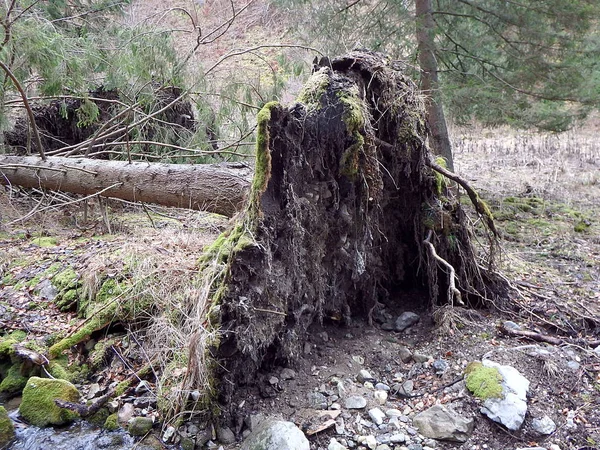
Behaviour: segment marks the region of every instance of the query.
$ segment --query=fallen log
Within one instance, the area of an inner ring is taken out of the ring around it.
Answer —
[[[0,185],[16,185],[29,188],[42,188],[86,195],[94,194],[104,190],[102,196],[140,202],[155,203],[160,205],[208,211],[228,216],[233,215],[243,206],[252,175],[252,168],[240,163],[202,165],[113,161],[79,158],[50,157],[45,161],[38,157],[28,156],[0,156]]]

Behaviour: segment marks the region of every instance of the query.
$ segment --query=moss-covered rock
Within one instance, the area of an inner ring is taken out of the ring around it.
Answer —
[[[25,340],[27,333],[20,330],[16,330],[9,334],[0,338],[0,358],[14,355],[14,345],[21,342]]]
[[[498,369],[494,367],[486,367],[480,362],[471,362],[465,370],[465,381],[467,389],[472,392],[474,396],[484,400],[491,398],[501,398],[503,389],[501,385],[503,378]]]
[[[149,432],[150,432],[153,426],[153,420],[148,417],[135,417],[129,422],[128,427],[128,432],[133,436],[143,436]]]
[[[119,429],[120,427],[118,421],[118,415],[117,413],[113,413],[107,417],[104,423],[103,428],[104,428],[109,431],[113,431]]]
[[[49,247],[53,247],[59,244],[56,238],[52,237],[38,237],[31,240],[32,244],[45,248]]]
[[[80,278],[73,268],[69,267],[55,275],[52,279],[53,286],[57,289],[58,293],[54,301],[61,311],[65,311],[75,309],[79,300],[82,295],[82,291]]]
[[[3,406],[0,406],[0,449],[6,449],[11,442],[15,437],[15,433],[13,424],[9,417],[7,412]]]
[[[59,399],[71,402],[78,402],[80,397],[79,391],[69,381],[54,379],[47,379],[36,377],[31,377],[28,381],[23,391],[22,400],[19,410],[19,412],[24,419],[33,425],[41,427],[49,425],[65,425],[79,416],[74,412],[57,406],[53,400]]]
[[[8,371],[7,375],[2,380],[0,384],[0,393],[9,394],[16,394],[20,392],[25,386],[27,382],[28,378],[21,373],[21,364],[17,363],[12,365]]]

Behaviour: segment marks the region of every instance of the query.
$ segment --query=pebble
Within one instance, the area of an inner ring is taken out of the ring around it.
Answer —
[[[197,390],[195,390],[191,392],[191,396],[193,401],[198,401],[200,398],[200,392]]]
[[[516,323],[512,321],[505,321],[503,324],[504,328],[511,330],[520,330],[521,328],[521,326]]]
[[[281,379],[284,380],[292,380],[296,378],[296,373],[294,370],[287,368],[283,368],[280,374]]]
[[[411,362],[412,360],[412,353],[407,347],[403,346],[398,349],[399,356],[402,362],[407,363]]]
[[[377,408],[373,408],[368,411],[369,416],[373,421],[376,425],[381,425],[386,417],[384,412],[380,410],[382,409]]]
[[[346,397],[344,404],[347,409],[362,409],[366,407],[367,403],[366,399],[363,397],[358,395],[354,395],[347,398]]]
[[[391,448],[386,444],[381,444],[376,447],[376,450],[391,450]]]
[[[176,430],[173,426],[168,426],[164,433],[162,437],[162,441],[165,443],[167,443],[172,439],[175,434]]]
[[[235,435],[231,429],[227,427],[224,427],[219,429],[217,433],[218,439],[221,443],[227,445],[235,443],[236,441]]]
[[[327,409],[328,404],[327,399],[322,393],[318,392],[313,392],[308,394],[308,399],[310,407],[321,410],[326,409]]]
[[[125,403],[120,409],[118,412],[118,421],[121,423],[127,423],[133,416],[134,411],[134,407],[133,404],[129,403]]]
[[[357,377],[358,382],[362,384],[366,382],[370,382],[375,381],[374,379],[368,371],[364,369],[361,369]]]
[[[580,368],[580,364],[576,361],[572,360],[567,362],[567,367],[573,371],[575,372],[579,370]]]
[[[448,364],[445,360],[441,359],[437,360],[435,360],[432,365],[432,367],[437,375],[442,375],[449,369],[449,365]]]
[[[596,355],[600,356],[600,345],[594,349],[594,353],[596,353]]]
[[[538,433],[542,435],[549,435],[553,433],[556,429],[556,423],[547,415],[541,418],[534,418],[532,422],[532,428]]]
[[[411,326],[419,322],[420,318],[415,312],[406,311],[397,318],[395,322],[395,329],[397,332],[401,332],[405,330]]]
[[[414,361],[418,363],[424,363],[428,361],[431,357],[427,355],[419,353],[414,353],[413,356],[412,355]]]
[[[392,417],[398,417],[402,415],[401,411],[397,409],[389,409],[387,410],[386,411],[386,416],[391,418]]]
[[[374,396],[377,401],[380,405],[384,405],[386,403],[388,396],[387,392],[382,390],[378,390],[374,392]]]
[[[347,450],[347,447],[346,447],[340,443],[334,438],[331,438],[330,442],[327,448],[329,450]]]
[[[135,393],[139,395],[140,394],[145,393],[150,391],[150,385],[148,381],[147,380],[143,380],[136,386],[135,391]]]
[[[386,391],[386,392],[390,390],[390,387],[386,384],[380,382],[375,384],[375,389],[380,390]]]
[[[391,435],[390,438],[390,442],[393,443],[402,443],[406,441],[407,439],[407,437],[403,434],[399,433]]]

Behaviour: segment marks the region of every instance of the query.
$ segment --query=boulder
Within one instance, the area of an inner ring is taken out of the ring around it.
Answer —
[[[420,316],[413,312],[408,311],[403,313],[397,318],[395,322],[394,327],[396,331],[401,332],[420,321]]]
[[[257,427],[242,443],[240,450],[310,450],[309,442],[302,431],[291,422],[272,419],[268,419],[261,422]]]
[[[9,417],[7,412],[3,406],[0,406],[0,449],[8,448],[8,445],[13,441],[15,437],[15,433],[13,423]]]
[[[496,368],[502,377],[501,385],[503,390],[498,398],[490,398],[486,399],[482,408],[481,412],[492,420],[501,424],[510,430],[515,431],[519,429],[524,422],[527,409],[527,405],[526,398],[529,387],[529,381],[514,368],[510,366],[501,365],[490,360],[484,360],[482,363],[484,367],[492,368]]]
[[[423,436],[439,440],[459,442],[466,442],[474,428],[474,418],[465,419],[452,410],[441,405],[436,405],[416,415],[413,420],[413,424]]]
[[[31,424],[40,427],[51,425],[66,425],[79,416],[74,412],[67,409],[58,407],[53,400],[58,399],[75,403],[80,400],[80,394],[76,387],[68,381],[59,379],[50,379],[35,377],[30,377],[22,393],[22,402],[19,409],[20,416]]]

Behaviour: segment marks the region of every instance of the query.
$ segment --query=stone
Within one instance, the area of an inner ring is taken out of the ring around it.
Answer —
[[[90,385],[89,390],[87,395],[87,399],[90,400],[96,397],[99,392],[100,394],[101,390],[100,386],[98,383],[94,383]]]
[[[150,391],[151,390],[149,382],[147,380],[143,380],[136,386],[135,391],[136,395],[139,395]]]
[[[327,450],[347,450],[347,447],[346,447],[340,443],[334,438],[331,438],[330,441],[329,446],[328,444]]]
[[[367,403],[366,399],[364,397],[357,395],[352,395],[354,396],[350,396],[345,399],[344,404],[345,408],[350,409],[362,409],[366,407]]]
[[[424,363],[428,361],[433,358],[431,356],[419,353],[414,353],[412,357],[415,362],[420,363]]]
[[[506,321],[503,323],[503,327],[510,330],[520,330],[521,328],[521,326],[516,323],[512,321]]]
[[[401,332],[405,330],[411,326],[419,322],[420,318],[415,312],[406,311],[397,318],[395,322],[395,331]]]
[[[283,368],[280,374],[280,378],[283,380],[292,380],[296,378],[296,373],[294,370],[287,368]]]
[[[362,383],[369,382],[374,382],[375,380],[367,370],[363,369],[362,368],[357,376],[357,378],[358,382],[362,384]]]
[[[442,359],[438,359],[440,360],[435,360],[432,365],[432,367],[434,370],[436,375],[442,375],[447,371],[449,367],[448,363],[444,360]]]
[[[240,450],[310,450],[309,442],[302,431],[291,422],[272,419],[268,419],[261,422],[258,426],[242,443]]]
[[[458,442],[466,442],[474,428],[474,418],[465,419],[454,411],[441,405],[435,405],[430,408],[416,415],[413,419],[413,424],[418,430],[420,434],[428,438]]]
[[[390,388],[387,384],[379,382],[380,383],[376,383],[374,387],[376,388],[374,389],[381,390],[386,391],[386,392],[390,390]]]
[[[50,280],[47,279],[38,284],[37,288],[39,291],[39,296],[43,299],[50,301],[53,301],[56,297],[58,293],[57,289],[53,286]]]
[[[112,414],[117,412],[119,408],[119,402],[115,400],[105,403],[110,414],[111,413]]]
[[[151,430],[153,426],[153,420],[148,417],[135,417],[129,420],[127,429],[130,435],[135,436],[143,436],[147,434]]]
[[[390,436],[390,442],[396,444],[405,442],[407,439],[406,435],[405,435],[401,433],[397,433]]]
[[[572,360],[567,362],[567,366],[571,371],[576,372],[580,369],[580,363],[576,361]]]
[[[489,398],[485,399],[481,412],[494,421],[500,423],[510,430],[515,431],[519,429],[524,421],[527,410],[526,396],[529,388],[529,381],[514,368],[510,366],[501,365],[490,360],[485,360],[481,363],[486,367],[496,368],[502,377],[501,385],[502,391],[500,398]]]
[[[594,353],[599,356],[600,356],[600,345],[598,346],[594,349]]]
[[[387,392],[382,390],[378,390],[374,392],[374,397],[378,403],[378,404],[383,405],[386,403],[388,396]]]
[[[382,445],[378,445],[375,450],[391,450],[391,448],[386,444],[380,444]]]
[[[387,410],[386,411],[386,416],[391,418],[394,417],[400,417],[402,414],[400,410],[396,409],[389,409]]]
[[[400,358],[403,363],[408,363],[412,361],[412,352],[407,347],[403,346],[401,346],[398,350],[399,356]]]
[[[175,434],[176,430],[173,426],[168,426],[164,433],[163,432],[162,441],[165,443],[169,443],[173,438]]]
[[[310,407],[315,409],[324,410],[322,409],[327,409],[328,405],[327,399],[324,394],[323,394],[319,392],[312,392],[308,394],[308,399]]]
[[[367,447],[372,450],[376,449],[378,444],[376,438],[372,435],[367,435],[369,436],[364,436],[364,439],[362,443]]]
[[[246,425],[250,431],[254,431],[258,426],[260,423],[266,419],[265,415],[263,414],[257,413],[259,414],[255,414],[249,415],[247,416],[244,421],[245,421]]]
[[[369,416],[374,423],[378,426],[382,424],[385,418],[385,413],[378,408],[373,408],[368,411]]]
[[[231,429],[227,427],[221,427],[217,432],[217,436],[220,443],[227,445],[232,444],[236,442],[236,438],[235,435]]]
[[[533,430],[542,435],[549,435],[553,433],[556,429],[556,423],[547,415],[541,418],[534,418],[532,422],[532,426]]]
[[[0,406],[0,449],[8,448],[9,444],[15,439],[15,433],[14,426],[6,410],[3,406]]]
[[[515,450],[547,450],[543,447],[520,447]]]
[[[195,450],[196,445],[194,439],[187,437],[185,437],[181,439],[180,445],[182,450]]]
[[[118,414],[118,422],[122,424],[125,424],[129,422],[129,421],[133,416],[134,410],[134,406],[130,403],[126,403],[119,409]]]
[[[51,379],[35,377],[30,377],[22,393],[22,402],[19,408],[19,412],[22,418],[34,426],[43,427],[50,425],[65,425],[75,420],[78,416],[75,412],[57,406],[54,401],[56,399],[64,400],[69,402],[78,403],[80,399],[80,394],[76,387],[68,381],[60,379]]]

